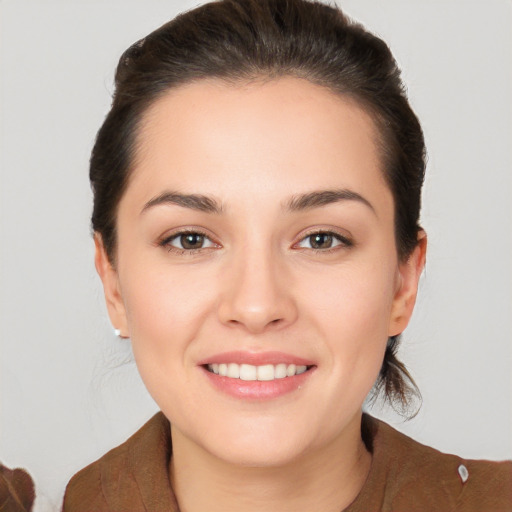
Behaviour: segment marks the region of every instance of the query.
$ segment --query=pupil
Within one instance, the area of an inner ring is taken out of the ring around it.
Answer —
[[[332,235],[324,234],[315,234],[317,235],[313,235],[311,244],[313,248],[317,249],[326,248],[330,248],[332,245]]]
[[[191,234],[182,235],[180,241],[183,248],[188,249],[192,249],[197,248],[202,246],[203,240],[203,236],[199,234],[189,233]]]

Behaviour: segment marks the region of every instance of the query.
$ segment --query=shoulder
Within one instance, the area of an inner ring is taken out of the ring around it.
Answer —
[[[457,512],[490,511],[512,511],[512,461],[500,462],[467,460],[455,455],[445,454],[415,441],[384,423],[373,419],[375,432],[373,441],[374,449],[372,469],[367,483],[380,498],[381,503],[378,510],[400,511],[407,510],[423,511],[442,510]]]
[[[68,483],[64,497],[63,512],[83,512],[92,511],[96,512],[129,510],[133,511],[158,510],[172,511],[173,497],[169,482],[168,465],[171,453],[170,425],[162,413],[158,413],[129,439],[77,473]]]

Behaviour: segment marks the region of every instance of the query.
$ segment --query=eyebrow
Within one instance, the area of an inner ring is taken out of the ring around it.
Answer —
[[[339,189],[337,190],[321,190],[293,196],[286,205],[287,209],[291,211],[301,211],[324,206],[343,201],[356,201],[368,207],[375,215],[376,213],[375,209],[370,202],[358,193],[348,189]]]
[[[183,194],[175,192],[166,191],[148,201],[141,210],[141,214],[154,207],[160,205],[167,205],[171,204],[203,212],[219,214],[222,213],[222,205],[214,199],[210,197],[198,194]]]
[[[342,189],[338,190],[321,190],[293,196],[286,204],[286,208],[290,211],[301,211],[324,206],[343,201],[356,201],[366,206],[375,213],[375,209],[369,201],[359,194],[348,189]],[[156,206],[170,204],[207,213],[221,214],[223,210],[221,203],[210,197],[199,194],[184,194],[170,191],[166,191],[148,201],[141,210],[141,214],[150,209]]]

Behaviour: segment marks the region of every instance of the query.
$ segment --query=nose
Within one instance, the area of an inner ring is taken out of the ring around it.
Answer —
[[[231,263],[222,280],[223,291],[218,309],[219,320],[226,325],[242,327],[252,334],[262,333],[270,329],[280,329],[295,322],[297,318],[297,305],[293,295],[293,289],[289,275],[279,257],[262,251],[248,255],[248,251],[243,251],[235,261]]]

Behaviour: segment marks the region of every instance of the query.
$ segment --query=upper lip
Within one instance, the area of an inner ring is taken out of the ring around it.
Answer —
[[[293,355],[277,351],[263,352],[249,352],[240,350],[221,353],[210,356],[198,362],[198,365],[219,364],[226,363],[247,364],[257,366],[270,364],[275,365],[283,363],[307,366],[312,366],[315,364],[310,360]]]

